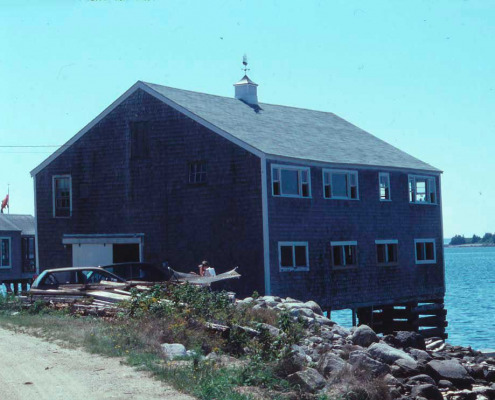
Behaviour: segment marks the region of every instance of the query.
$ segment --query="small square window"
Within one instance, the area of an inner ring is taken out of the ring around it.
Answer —
[[[396,265],[398,261],[398,240],[376,240],[377,262],[380,265]]]
[[[206,183],[207,181],[207,167],[206,162],[193,162],[189,164],[189,183],[193,184]]]
[[[333,267],[351,267],[357,265],[357,242],[353,241],[348,242],[331,242],[332,255]]]
[[[280,271],[309,271],[308,250],[308,246],[307,242],[279,242],[279,259]]]
[[[436,244],[434,239],[416,239],[415,242],[416,264],[432,264],[436,263]]]

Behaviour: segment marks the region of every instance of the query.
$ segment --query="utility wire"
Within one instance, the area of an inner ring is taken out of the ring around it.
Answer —
[[[69,146],[67,145],[0,145],[0,148],[37,148],[56,147],[60,147]]]

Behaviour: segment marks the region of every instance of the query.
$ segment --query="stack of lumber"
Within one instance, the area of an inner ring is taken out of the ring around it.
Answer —
[[[129,281],[124,283],[102,281],[96,284],[77,285],[75,284],[61,285],[56,289],[38,289],[32,288],[27,292],[23,292],[19,298],[24,304],[27,309],[37,302],[42,302],[52,306],[57,309],[69,308],[83,315],[107,315],[114,314],[120,310],[118,304],[131,299],[130,289],[135,289],[139,291],[145,291],[150,289],[155,283]]]

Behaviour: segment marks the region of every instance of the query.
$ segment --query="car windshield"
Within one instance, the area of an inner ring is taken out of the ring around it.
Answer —
[[[121,265],[112,265],[103,267],[104,269],[117,275],[127,280],[131,280],[133,279],[137,280],[162,281],[167,279],[166,272],[147,264],[123,264]]]
[[[47,272],[44,276],[40,276],[40,279],[36,286],[45,286],[56,287],[60,285],[81,284],[96,284],[105,281],[120,282],[123,280],[104,270],[99,271],[92,269],[87,270],[76,270],[72,271],[68,270]]]

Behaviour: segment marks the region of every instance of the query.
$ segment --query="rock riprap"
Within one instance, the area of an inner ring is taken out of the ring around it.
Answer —
[[[402,400],[495,400],[495,358],[493,354],[486,355],[467,347],[453,346],[438,338],[424,339],[419,333],[402,331],[386,336],[377,335],[369,326],[363,325],[350,330],[339,325],[324,316],[320,306],[313,301],[304,302],[291,298],[284,299],[276,296],[264,296],[256,298],[247,298],[238,302],[239,305],[288,312],[294,320],[305,322],[306,329],[300,343],[292,346],[290,354],[278,362],[276,368],[277,374],[297,386],[305,393],[313,393],[314,398],[328,393],[332,394],[336,383],[344,374],[353,374],[357,377],[368,376],[387,386],[390,398]],[[285,334],[276,327],[266,324],[258,324],[257,330],[266,329],[274,339]]]

